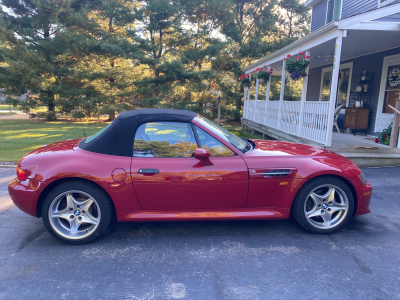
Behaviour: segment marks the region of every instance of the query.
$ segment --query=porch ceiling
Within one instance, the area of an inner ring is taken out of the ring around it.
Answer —
[[[374,31],[352,30],[348,30],[347,37],[343,39],[341,61],[345,61],[354,58],[394,48],[400,47],[400,31]],[[333,57],[335,44],[335,40],[331,40],[311,49],[311,54],[310,67],[312,68],[320,66],[329,65],[333,63]]]

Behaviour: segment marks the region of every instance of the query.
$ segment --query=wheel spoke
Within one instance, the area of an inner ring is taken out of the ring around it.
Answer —
[[[330,187],[326,194],[325,194],[321,196],[324,200],[325,201],[327,202],[334,201],[335,197],[335,190],[336,192],[335,188],[331,187]]]
[[[332,211],[332,213],[343,210],[346,210],[347,207],[345,206],[347,205],[336,203],[332,206],[330,206],[330,208]]]
[[[321,216],[321,209],[317,209],[317,207],[314,208],[316,209],[314,209],[309,212],[307,212],[307,217],[310,218],[314,217]]]
[[[80,203],[81,209],[85,211],[88,211],[92,204],[94,203],[92,199],[88,198],[90,199],[88,199],[85,201]]]
[[[56,218],[60,218],[65,219],[69,221],[70,221],[70,218],[71,214],[68,210],[64,210],[62,211],[58,211],[51,214],[52,217]]]
[[[74,197],[72,194],[68,194],[66,195],[67,205],[67,209],[71,208],[74,209],[79,203]]]
[[[321,214],[321,216],[324,222],[324,225],[328,227],[329,226],[330,226],[331,219],[332,215],[330,212],[325,211],[325,212]]]
[[[80,217],[82,218],[80,222],[81,223],[87,223],[95,225],[98,223],[98,219],[94,217],[89,213],[86,213]]]
[[[79,222],[77,218],[72,218],[74,219],[70,220],[70,230],[71,234],[75,235],[76,233],[77,235],[78,229],[81,223]]]
[[[324,201],[324,198],[317,194],[313,192],[310,195],[310,196],[313,201],[315,206],[322,205]]]

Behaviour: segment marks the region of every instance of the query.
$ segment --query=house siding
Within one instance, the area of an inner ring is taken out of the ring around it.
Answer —
[[[353,16],[367,12],[379,8],[379,0],[343,0],[342,15],[342,19],[348,18]],[[400,3],[400,0],[395,0],[397,1],[390,2],[386,5],[391,5],[393,4]]]
[[[375,135],[374,131],[378,102],[379,99],[380,87],[384,57],[393,55],[400,54],[400,48],[397,48],[373,54],[356,58],[341,62],[342,64],[346,63],[353,62],[353,70],[351,82],[351,89],[354,90],[354,80],[356,75],[360,75],[365,70],[369,72],[374,72],[374,79],[370,104],[370,111],[368,129],[364,132],[368,134]],[[310,69],[309,76],[309,81],[307,93],[307,101],[319,101],[321,83],[322,69],[332,65],[326,65],[319,67]],[[344,114],[340,114],[338,121],[339,126],[342,130],[344,127]]]
[[[313,7],[312,12],[311,23],[311,27],[310,31],[312,32],[320,28],[325,25],[326,17],[327,4],[327,0],[322,0]]]

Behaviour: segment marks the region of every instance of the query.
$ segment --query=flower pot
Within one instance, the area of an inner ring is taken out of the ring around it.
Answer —
[[[264,78],[259,78],[259,82],[260,84],[264,84],[265,82]]]
[[[243,87],[248,88],[251,86],[251,83],[249,82],[245,83],[243,83]]]

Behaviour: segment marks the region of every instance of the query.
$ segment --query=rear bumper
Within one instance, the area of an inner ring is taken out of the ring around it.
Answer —
[[[30,179],[24,180],[26,181],[21,181],[16,178],[10,182],[8,186],[8,189],[10,197],[16,206],[24,212],[30,215],[37,217],[36,210],[36,206],[40,195],[43,190],[47,185],[47,183],[42,182]]]

